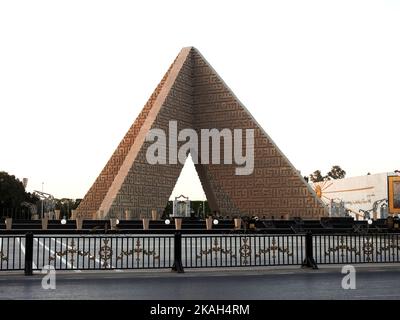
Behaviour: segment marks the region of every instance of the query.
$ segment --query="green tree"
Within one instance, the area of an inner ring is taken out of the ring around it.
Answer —
[[[55,207],[56,209],[60,210],[60,212],[61,216],[70,217],[71,211],[77,209],[77,208],[82,200],[83,199],[76,199],[62,198],[60,199],[55,199],[56,202]]]
[[[173,201],[168,201],[163,213],[161,217],[162,218],[164,219],[165,218],[173,214]]]
[[[35,204],[40,200],[30,193],[26,192],[23,183],[13,175],[9,175],[7,172],[1,171],[0,174],[0,209],[21,209],[21,202],[27,202]]]
[[[326,180],[336,179],[340,179],[345,178],[346,174],[346,170],[345,172],[340,166],[336,165],[335,164],[327,174],[325,177]]]
[[[314,171],[312,174],[311,173],[309,177],[310,177],[311,182],[316,183],[314,182],[319,182],[324,181],[324,177],[322,175],[320,170],[318,170]]]
[[[195,217],[204,218],[204,216],[210,213],[210,209],[208,205],[208,201],[204,201],[193,200],[195,201],[191,201],[190,206],[191,204],[191,210],[193,210],[194,211],[193,216]],[[203,207],[204,204],[204,209]]]
[[[2,171],[0,174],[0,208],[15,208],[19,207],[21,202],[25,201],[25,190],[22,182],[13,175],[10,175],[6,172]]]

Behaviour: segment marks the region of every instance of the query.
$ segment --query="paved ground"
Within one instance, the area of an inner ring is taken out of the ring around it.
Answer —
[[[256,270],[228,270],[210,271],[188,270],[183,274],[177,274],[166,271],[134,273],[128,272],[80,272],[57,273],[56,290],[44,290],[41,286],[42,275],[38,274],[31,277],[26,277],[13,273],[0,273],[0,299],[124,299],[145,300],[160,299],[167,300],[200,299],[214,300],[227,299],[239,300],[246,299],[258,300],[273,299],[400,299],[400,265],[390,266],[357,266],[356,284],[357,290],[344,290],[341,286],[342,277],[341,268],[336,266],[313,270],[294,268],[267,268]]]

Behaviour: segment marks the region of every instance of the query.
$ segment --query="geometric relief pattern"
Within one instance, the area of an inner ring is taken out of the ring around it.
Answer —
[[[242,215],[251,215],[271,217],[293,217],[316,218],[327,215],[326,208],[293,166],[214,70],[197,49],[190,47],[181,51],[150,98],[146,105],[77,209],[79,214],[89,218],[100,212],[100,218],[112,216],[122,216],[126,209],[135,217],[151,213],[152,209],[163,211],[183,166],[179,164],[151,165],[146,162],[145,156],[148,145],[144,138],[148,131],[153,128],[163,129],[168,134],[170,120],[177,121],[178,129],[191,128],[198,132],[202,129],[254,129],[254,170],[252,174],[239,176],[235,175],[236,164],[199,164],[195,167],[211,209],[225,216]],[[221,152],[221,163],[223,163],[223,152]]]

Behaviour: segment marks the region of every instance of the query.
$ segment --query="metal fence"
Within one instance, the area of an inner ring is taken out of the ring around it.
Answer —
[[[5,270],[25,270],[25,236],[13,236],[15,235],[6,236],[0,235],[0,271]]]
[[[400,262],[400,234],[310,234],[228,234],[210,235],[200,234],[196,235],[177,232],[173,235],[93,235],[89,234],[77,235],[34,235],[30,233],[23,235],[0,235],[0,270],[24,270],[27,275],[48,265],[52,266],[57,270],[80,270],[155,269],[170,268],[181,273],[185,268],[253,267],[261,266],[300,265],[317,268],[317,264],[341,264]]]
[[[53,266],[57,270],[90,270],[113,269],[140,269],[171,268],[173,261],[174,237],[161,235],[157,236],[132,236],[127,236],[41,236],[33,238],[33,270],[41,270],[44,266],[49,265]]]
[[[253,266],[290,265],[301,265],[304,259],[304,235],[263,235],[214,235],[188,236],[186,235],[182,237],[182,257],[183,267],[191,268],[214,267],[230,267]]]
[[[313,254],[316,264],[347,264],[370,263],[385,263],[400,262],[399,252],[400,250],[400,234],[375,234],[361,235],[357,234],[351,235],[345,235],[338,234],[334,235],[313,235]]]

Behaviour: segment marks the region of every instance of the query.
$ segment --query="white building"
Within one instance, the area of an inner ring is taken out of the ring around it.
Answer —
[[[325,181],[310,184],[318,196],[330,209],[330,216],[342,216],[348,214],[356,219],[381,218],[386,218],[388,214],[396,214],[400,213],[400,208],[395,207],[400,200],[400,176],[395,173],[381,173],[370,175]]]

